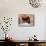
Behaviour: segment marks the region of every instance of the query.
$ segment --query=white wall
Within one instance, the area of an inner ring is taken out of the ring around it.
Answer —
[[[46,35],[45,30],[45,21],[46,9],[44,4],[44,6],[39,8],[35,8],[31,7],[28,0],[0,0],[0,16],[6,16],[13,17],[13,20],[11,28],[9,32],[7,33],[9,33],[15,38],[17,39],[15,40],[26,40],[30,37],[31,37],[35,34],[36,34],[38,39],[41,40],[46,40],[45,37],[45,33]],[[23,14],[21,13],[30,14],[34,14],[35,18],[35,26],[33,27],[19,27],[18,24],[18,14]],[[1,31],[0,30],[0,35],[3,35],[1,33],[3,32]],[[4,37],[0,36],[0,40],[1,39]]]

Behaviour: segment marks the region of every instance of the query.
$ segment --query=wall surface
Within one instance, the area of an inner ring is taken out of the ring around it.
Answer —
[[[30,7],[32,6],[30,5],[28,0],[0,0],[0,16],[3,16],[1,17],[6,16],[6,17],[9,16],[7,17],[12,17],[13,19],[12,25],[10,29],[11,30],[7,32],[11,35],[13,36],[10,36],[17,40],[28,40],[30,36],[31,38],[35,33],[37,35],[37,39],[42,40],[46,40],[45,36],[46,37],[45,33],[46,35],[45,31],[46,33],[45,28],[45,22],[46,10],[46,6],[44,4],[43,7],[37,8]],[[21,14],[25,14],[23,13],[28,14],[34,14],[35,18],[35,26],[33,27],[22,27],[18,26],[18,15]],[[4,35],[3,31],[0,30],[0,39],[4,39],[3,35]],[[3,18],[0,18],[0,20],[1,19]]]

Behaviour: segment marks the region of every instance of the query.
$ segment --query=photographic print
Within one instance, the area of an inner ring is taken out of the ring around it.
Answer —
[[[34,26],[34,15],[32,14],[19,14],[18,17],[18,22],[19,26]]]
[[[38,8],[39,7],[43,4],[43,0],[29,0],[29,4],[34,8]]]

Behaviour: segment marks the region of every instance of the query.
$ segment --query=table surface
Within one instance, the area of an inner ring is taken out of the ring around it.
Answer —
[[[27,40],[9,40],[12,42],[26,42],[24,43],[30,42],[32,42],[36,43],[34,42],[42,43],[46,43],[46,40],[40,40],[36,41],[32,40],[33,41],[29,40],[31,41]],[[0,42],[4,42],[6,40],[0,40]]]
[[[5,40],[1,40],[0,38],[0,42],[5,42]]]
[[[25,40],[13,40],[13,42],[40,42],[38,43],[42,42],[40,43],[46,43],[46,40],[42,40],[36,41],[31,40],[33,41]]]

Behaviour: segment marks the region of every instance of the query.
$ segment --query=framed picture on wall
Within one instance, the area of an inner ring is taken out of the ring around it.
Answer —
[[[19,26],[27,26],[25,27],[32,26],[30,27],[34,26],[34,15],[32,14],[19,14],[18,17],[18,22]]]

